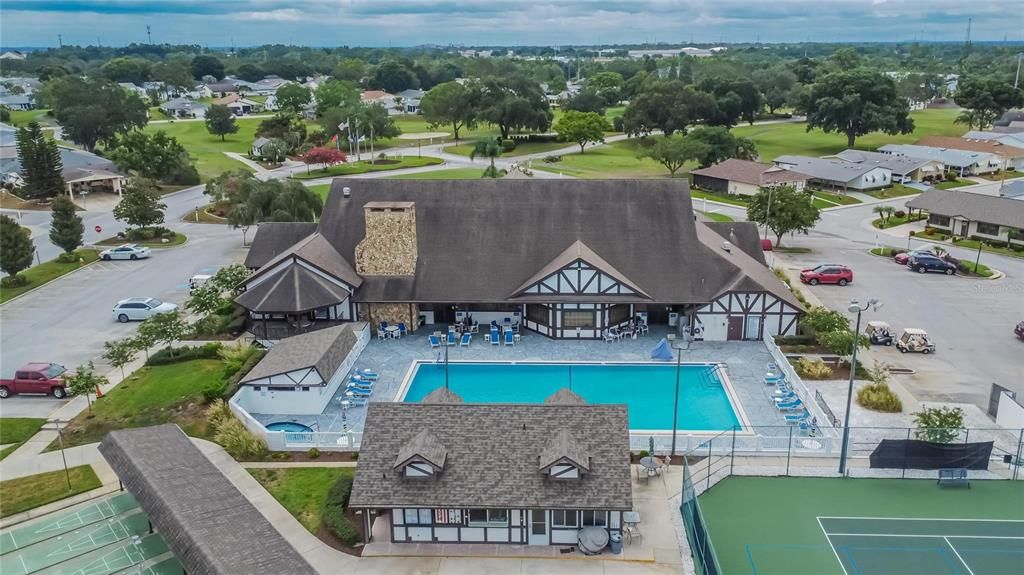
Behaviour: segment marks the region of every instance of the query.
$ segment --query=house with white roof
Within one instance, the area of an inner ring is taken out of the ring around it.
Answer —
[[[880,153],[919,158],[930,159],[940,162],[945,165],[948,171],[955,171],[959,176],[987,174],[998,171],[1002,165],[1002,161],[999,156],[991,153],[919,145],[903,144],[887,144],[877,149]]]
[[[871,163],[867,164],[851,162],[836,158],[820,158],[792,155],[784,155],[776,158],[774,162],[776,166],[807,175],[810,179],[809,183],[844,190],[854,190],[859,191],[884,187],[892,184],[892,172],[889,168]]]
[[[904,183],[941,180],[945,171],[945,166],[941,161],[925,158],[918,158],[851,149],[848,149],[826,158],[836,158],[851,163],[867,166],[879,166],[889,169],[892,173],[892,183]]]
[[[160,105],[159,109],[165,114],[173,118],[204,118],[205,114],[209,107],[205,104],[195,101],[188,97],[183,97],[170,100]]]

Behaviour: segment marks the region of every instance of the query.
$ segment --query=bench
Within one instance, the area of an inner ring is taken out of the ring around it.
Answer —
[[[954,486],[966,485],[970,489],[970,482],[968,476],[968,472],[966,468],[946,468],[938,470],[938,479],[937,484],[941,486],[947,485]]]

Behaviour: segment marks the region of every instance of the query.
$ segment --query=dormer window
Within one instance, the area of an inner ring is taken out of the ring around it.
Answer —
[[[406,464],[403,470],[405,477],[413,478],[430,477],[435,474],[435,469],[431,464],[425,461],[413,459]]]
[[[428,430],[424,429],[408,441],[400,450],[394,465],[394,469],[405,477],[412,479],[427,479],[435,477],[442,472],[447,456],[447,450],[437,437],[432,434]]]
[[[590,457],[586,451],[565,428],[553,435],[540,454],[539,470],[549,478],[555,480],[579,480],[590,471]]]

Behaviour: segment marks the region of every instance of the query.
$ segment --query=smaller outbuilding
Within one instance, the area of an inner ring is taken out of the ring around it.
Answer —
[[[1012,246],[1024,246],[1024,202],[1018,199],[965,192],[933,189],[908,201],[906,207],[929,212],[928,226],[941,230],[954,236],[1007,243]]]
[[[782,185],[791,185],[798,191],[802,191],[808,179],[808,175],[769,164],[732,158],[711,166],[691,171],[694,187],[718,193],[738,194],[750,196],[756,194],[760,188]]]

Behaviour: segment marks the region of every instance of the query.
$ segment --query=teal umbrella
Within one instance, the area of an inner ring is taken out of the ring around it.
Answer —
[[[655,439],[652,435],[649,438],[649,452],[651,457],[654,457],[655,453]]]

